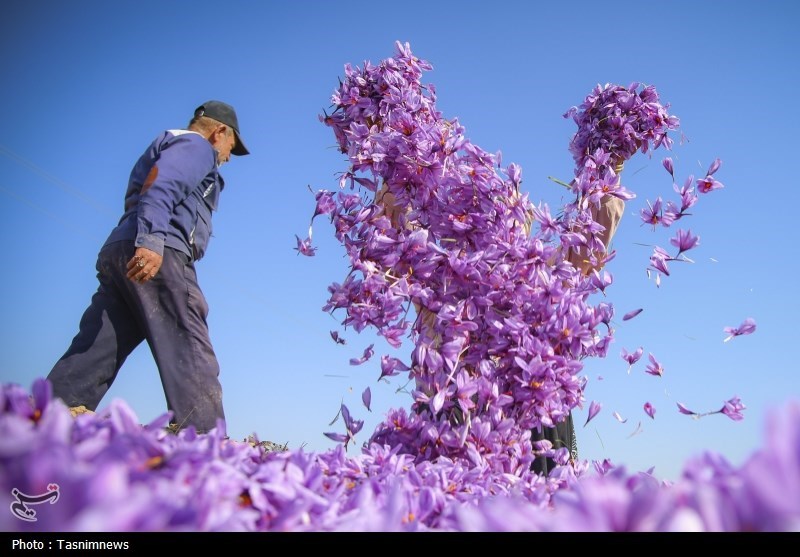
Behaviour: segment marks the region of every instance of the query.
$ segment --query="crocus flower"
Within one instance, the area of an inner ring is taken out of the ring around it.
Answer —
[[[311,238],[306,238],[305,240],[301,240],[299,236],[295,235],[296,237],[297,245],[294,249],[300,254],[307,256],[315,256],[316,248],[311,246]]]
[[[754,319],[748,317],[741,323],[739,327],[726,327],[722,330],[729,335],[722,342],[727,342],[737,336],[752,334],[756,329],[756,324]]]
[[[342,344],[342,345],[346,344],[346,340],[339,335],[338,331],[330,331],[330,335],[333,340],[338,344]]]
[[[721,159],[717,158],[710,164],[707,174],[709,176],[713,175],[720,167],[721,165]]]
[[[650,363],[645,367],[645,372],[652,375],[661,377],[663,375],[664,369],[662,365],[656,359],[652,353],[650,353],[649,356]]]
[[[649,401],[644,404],[644,409],[645,413],[653,419],[655,414],[656,410]]]
[[[737,396],[725,402],[724,406],[718,411],[735,421],[739,421],[744,419],[742,412],[746,407]]]
[[[659,196],[652,204],[648,199],[647,204],[647,208],[642,209],[640,213],[643,222],[652,225],[653,229],[660,223],[662,223],[663,214],[662,207],[662,200]]]
[[[621,349],[621,356],[629,365],[628,369],[628,373],[630,373],[632,366],[640,359],[643,354],[643,347],[638,347],[634,352],[630,353],[624,348]]]
[[[705,178],[699,179],[697,181],[697,188],[700,193],[708,193],[715,190],[724,188],[723,184],[708,174]]]
[[[684,252],[689,250],[697,246],[699,242],[699,237],[691,235],[691,230],[687,230],[679,229],[676,234],[676,236],[670,239],[670,243],[674,246],[678,248],[678,256]]]
[[[668,157],[667,157],[662,160],[662,164],[664,168],[668,171],[673,178],[674,180],[674,170],[672,158]]]
[[[360,365],[364,363],[370,359],[374,354],[374,344],[370,344],[364,351],[361,358],[350,358],[350,365]]]
[[[602,404],[592,401],[590,405],[587,418],[585,424],[584,422],[584,427],[599,413],[602,408]]]

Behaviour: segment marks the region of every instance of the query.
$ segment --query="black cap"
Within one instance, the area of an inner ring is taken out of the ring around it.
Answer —
[[[234,129],[236,144],[232,150],[231,154],[240,156],[249,154],[248,150],[245,146],[240,135],[238,121],[236,113],[232,106],[223,102],[214,100],[210,100],[198,107],[194,112],[195,117],[204,116],[211,118]]]

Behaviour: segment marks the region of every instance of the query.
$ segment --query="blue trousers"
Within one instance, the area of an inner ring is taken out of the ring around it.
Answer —
[[[211,344],[207,322],[208,306],[198,284],[193,262],[180,251],[165,247],[162,266],[154,278],[143,284],[135,283],[127,278],[127,262],[133,257],[135,248],[132,241],[122,241],[105,246],[99,253],[96,266],[99,285],[80,321],[79,331],[66,352],[54,366],[48,377],[53,387],[53,393],[69,406],[84,406],[94,411],[115,379],[126,358],[145,339],[148,343],[158,368],[168,407],[173,413],[172,422],[180,427],[193,426],[201,433],[216,427],[218,419],[224,419],[218,362]]]

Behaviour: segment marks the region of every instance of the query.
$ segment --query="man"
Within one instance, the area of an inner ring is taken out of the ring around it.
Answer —
[[[207,320],[208,306],[198,284],[194,263],[203,257],[212,231],[211,220],[224,184],[218,168],[233,156],[249,154],[240,136],[237,114],[229,104],[211,100],[198,107],[186,130],[168,130],[161,133],[149,146],[133,167],[125,197],[124,214],[100,250],[96,266],[99,286],[81,320],[79,330],[68,349],[48,375],[54,394],[71,407],[84,406],[93,412],[111,386],[126,358],[143,340],[147,340],[157,365],[174,428],[194,426],[200,434],[214,428],[224,415],[218,363],[210,341]]]

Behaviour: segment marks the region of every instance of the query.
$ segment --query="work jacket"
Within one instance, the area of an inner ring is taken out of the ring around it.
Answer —
[[[124,213],[104,245],[125,240],[133,240],[136,247],[144,247],[162,255],[165,246],[181,251],[192,260],[200,260],[205,253],[212,231],[211,214],[217,210],[220,193],[225,186],[217,162],[217,153],[209,141],[197,132],[182,130],[168,130],[161,133],[148,147],[133,167],[125,196]]]

